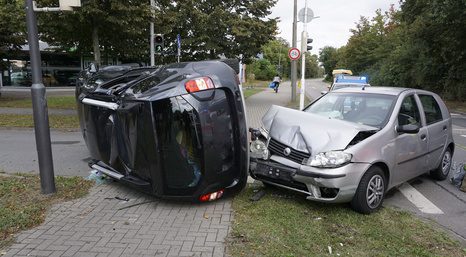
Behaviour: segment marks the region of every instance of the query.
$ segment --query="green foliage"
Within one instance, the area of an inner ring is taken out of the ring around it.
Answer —
[[[92,31],[95,27],[97,31],[100,44],[100,49],[104,50],[106,55],[123,59],[143,60],[147,58],[149,50],[149,24],[151,17],[149,2],[145,0],[135,0],[131,1],[121,0],[84,0],[81,7],[72,12],[48,13],[40,13],[37,15],[39,24],[39,29],[42,40],[47,42],[52,45],[60,46],[64,50],[69,51],[75,48],[77,53],[88,54],[92,51],[92,42],[93,44]],[[58,1],[54,0],[44,0],[39,2],[41,6],[58,6]]]
[[[378,10],[372,19],[362,17],[353,30],[347,45],[337,50],[326,46],[321,52],[320,60],[323,64],[327,74],[335,67],[340,66],[351,70],[356,74],[366,73],[370,76],[372,85],[420,88],[434,91],[449,99],[464,100],[466,96],[466,72],[466,29],[466,1],[448,0],[403,0],[400,10],[391,9],[383,14]]]
[[[0,0],[0,69],[4,68],[6,67],[2,60],[3,60],[4,55],[10,52],[18,50],[20,46],[26,42],[25,25],[25,13],[23,7],[24,1],[18,0]]]
[[[276,67],[276,71],[283,77],[290,77],[291,67],[291,62],[288,56],[288,51],[290,47],[288,42],[281,38],[269,41],[267,44],[263,45],[261,49],[263,54],[263,57],[268,60]]]
[[[335,47],[325,46],[327,47],[322,48],[319,53],[319,60],[324,68],[327,80],[332,78],[332,72],[336,67],[337,69],[337,64],[339,60],[339,56],[338,55],[337,50]]]
[[[254,75],[255,79],[259,80],[263,80],[272,81],[273,78],[277,73],[275,66],[271,64],[271,62],[267,59],[261,59],[257,60],[254,60],[250,66],[249,64],[249,69]]]
[[[155,19],[157,32],[165,34],[167,51],[176,52],[176,35],[180,33],[182,40],[182,60],[194,60],[217,59],[220,55],[232,59],[242,53],[247,62],[249,58],[256,56],[260,51],[261,46],[273,38],[277,30],[277,19],[267,18],[277,0],[254,0],[216,1],[169,0],[161,0],[156,3],[161,11]],[[166,56],[164,61],[174,61],[175,56]]]
[[[266,18],[271,13],[270,9],[275,5],[276,0],[195,1],[189,0],[156,0],[156,7],[152,10],[153,18],[148,0],[82,0],[82,7],[73,12],[51,13],[43,13],[39,15],[41,38],[51,44],[60,46],[65,50],[76,49],[78,53],[88,54],[92,52],[93,40],[92,33],[93,29],[97,29],[100,48],[107,55],[125,60],[148,61],[149,57],[149,22],[153,20],[155,27],[155,32],[164,34],[166,54],[155,59],[159,63],[175,62],[176,44],[176,35],[180,33],[182,40],[182,61],[216,59],[222,56],[229,58],[237,57],[241,52],[246,59],[254,56],[260,51],[260,47],[276,35],[277,25],[277,19]],[[57,6],[57,0],[44,0],[39,3],[43,6]]]

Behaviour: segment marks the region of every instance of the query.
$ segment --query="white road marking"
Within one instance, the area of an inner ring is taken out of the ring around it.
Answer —
[[[401,185],[398,189],[406,198],[418,208],[421,212],[431,214],[444,214],[444,212],[435,205],[408,183],[407,182]]]
[[[466,135],[461,135],[461,136],[466,138]]]

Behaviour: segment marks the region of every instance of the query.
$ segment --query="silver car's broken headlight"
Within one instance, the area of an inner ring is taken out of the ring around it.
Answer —
[[[255,158],[261,158],[265,160],[267,160],[269,157],[269,152],[268,150],[265,142],[259,139],[255,139],[257,140],[252,141],[250,145],[250,157]]]
[[[348,153],[341,151],[331,151],[329,152],[323,152],[311,157],[308,161],[307,164],[314,167],[331,168],[333,168],[341,166],[346,164],[350,162],[352,158],[352,155]]]

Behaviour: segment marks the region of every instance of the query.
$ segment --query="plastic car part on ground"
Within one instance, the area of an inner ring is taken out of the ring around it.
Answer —
[[[109,183],[110,181],[110,179],[107,179],[105,175],[101,172],[97,170],[91,170],[89,176],[86,177],[87,180],[93,181],[97,184],[95,185],[100,185],[105,183]]]
[[[459,188],[463,191],[466,191],[466,176],[465,178],[466,170],[466,162],[462,162],[458,164],[454,163],[453,164],[451,167],[451,171],[453,171],[452,177],[450,178],[450,182],[454,185]]]

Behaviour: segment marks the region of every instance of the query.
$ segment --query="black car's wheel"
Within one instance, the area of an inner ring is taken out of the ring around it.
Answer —
[[[431,177],[437,180],[445,180],[448,176],[450,169],[452,161],[452,156],[450,148],[447,148],[443,154],[442,157],[441,161],[438,167],[430,172]]]
[[[351,202],[352,209],[360,213],[369,214],[379,209],[382,205],[383,200],[385,195],[386,183],[384,174],[381,168],[373,166],[365,173],[360,182],[356,192]]]

